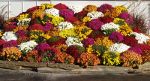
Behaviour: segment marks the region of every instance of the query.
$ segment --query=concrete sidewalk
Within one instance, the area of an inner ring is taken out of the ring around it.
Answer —
[[[61,68],[54,67],[40,67],[35,69],[31,68],[27,69],[14,69],[16,70],[4,69],[0,68],[0,81],[112,81],[110,80],[119,81],[150,81],[150,63],[147,63],[140,66],[139,69],[133,69],[128,67],[124,67],[106,66],[92,66],[85,69],[83,68],[77,67],[77,65],[74,69],[74,66],[68,66],[72,68],[73,69],[68,69],[62,68],[64,66],[62,63]]]

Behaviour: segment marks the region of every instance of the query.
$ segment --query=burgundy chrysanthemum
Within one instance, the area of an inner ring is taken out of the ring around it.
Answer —
[[[135,46],[128,49],[137,53],[137,54],[141,54],[142,52],[142,50],[137,46]]]
[[[104,24],[107,23],[113,22],[114,19],[110,17],[104,16],[106,17],[101,17],[99,18],[101,22],[102,21]]]
[[[133,22],[133,16],[132,16],[127,12],[123,12],[118,16],[121,18],[125,20],[128,24],[132,24]]]
[[[121,33],[117,32],[113,32],[109,35],[109,39],[113,40],[115,42],[119,42],[123,41],[123,35]]]
[[[100,29],[103,24],[103,22],[102,22],[98,19],[95,19],[91,20],[88,24],[88,26],[93,30],[100,30]]]
[[[58,4],[57,4],[53,7],[59,10],[65,9],[69,9],[68,8],[65,4],[60,3]]]
[[[80,55],[81,54],[85,51],[84,47],[83,47],[76,45],[72,45],[68,47],[66,51],[66,53],[70,54],[71,55],[75,58],[76,61],[77,59]]]
[[[100,8],[99,6],[97,10],[103,12],[104,13],[108,10],[109,10],[113,9],[112,5],[108,4],[104,4],[100,6]]]
[[[16,40],[13,40],[6,42],[3,44],[3,48],[10,47],[16,47],[18,44]]]
[[[11,22],[4,24],[4,30],[7,31],[11,31],[17,27],[17,23],[15,22]]]
[[[94,39],[92,38],[86,38],[88,39],[84,39],[82,42],[84,45],[86,47],[90,45],[93,45],[94,43]]]
[[[53,29],[53,25],[51,23],[47,22],[44,27],[43,30],[47,32],[48,31],[52,29]]]
[[[138,44],[138,41],[134,38],[136,37],[126,36],[125,35],[123,42],[125,44],[126,44],[130,46],[134,46]]]
[[[24,30],[20,30],[16,32],[16,35],[19,37],[26,37],[27,35],[25,31]]]
[[[30,26],[29,29],[30,30],[42,30],[43,32],[43,26],[40,24],[34,24]]]
[[[76,13],[75,16],[76,17],[79,19],[83,19],[87,14],[89,12],[85,11],[81,11],[81,12]]]
[[[72,17],[68,17],[64,20],[72,23],[73,23],[80,20],[77,20],[79,19],[73,16]]]
[[[68,9],[63,9],[59,11],[59,13],[62,17],[66,18],[75,16],[74,15],[74,12],[72,10]]]
[[[45,43],[41,43],[39,44],[34,48],[37,50],[43,52],[46,50],[48,50],[50,46],[48,45],[50,44]]]

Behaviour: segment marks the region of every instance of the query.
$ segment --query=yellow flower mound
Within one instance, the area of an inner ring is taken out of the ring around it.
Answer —
[[[32,19],[34,19],[40,17],[38,18],[43,19],[45,14],[44,10],[40,9],[35,10],[32,14]]]
[[[84,22],[88,22],[92,20],[90,17],[87,16],[83,18],[82,21]]]
[[[75,26],[75,31],[77,35],[77,37],[81,40],[86,39],[88,35],[92,32],[92,30],[86,26],[77,26],[76,28]]]
[[[54,16],[50,14],[45,14],[50,18],[52,18],[52,21],[51,22],[55,25],[53,26],[57,26],[59,23],[64,21],[64,18],[62,18],[64,17]]]
[[[39,30],[32,30],[30,34],[30,39],[33,40],[31,39],[36,40],[40,37],[42,37],[46,39],[47,41],[50,37],[51,39],[51,37],[48,33],[44,34],[45,33]]]
[[[119,65],[121,63],[120,58],[120,54],[116,52],[113,52],[108,51],[104,52],[104,54],[102,56],[104,66],[105,65],[111,65],[109,66],[115,65]]]
[[[102,45],[108,48],[113,44],[113,41],[111,40],[107,37],[102,37],[104,38],[97,38],[95,42],[96,45]]]
[[[54,5],[53,4],[43,3],[45,4],[41,4],[41,6],[39,8],[43,10],[53,8]]]
[[[128,25],[127,24],[124,19],[118,18],[114,18],[113,22],[116,24],[119,24],[120,26],[124,25]]]
[[[17,17],[18,20],[22,20],[29,17],[29,14],[25,13],[27,14],[22,14]]]
[[[63,30],[59,32],[59,36],[63,37],[64,38],[71,37],[69,36],[73,37],[77,35],[75,32],[75,29],[74,28],[70,28],[70,29]]]
[[[89,45],[86,49],[87,53],[93,53],[92,45]]]
[[[121,28],[118,30],[121,34],[125,36],[129,35],[133,32],[131,28],[132,27],[130,27],[127,25],[123,25],[119,27]]]

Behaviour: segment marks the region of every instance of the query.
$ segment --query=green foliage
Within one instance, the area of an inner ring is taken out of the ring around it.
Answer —
[[[103,55],[101,54],[105,54],[104,53],[107,49],[105,46],[101,45],[93,45],[92,48],[95,53],[97,53],[98,56]]]

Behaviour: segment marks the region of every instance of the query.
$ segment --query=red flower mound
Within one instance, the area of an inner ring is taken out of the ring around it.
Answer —
[[[72,55],[75,59],[76,61],[77,59],[80,55],[80,54],[84,52],[86,50],[82,47],[77,45],[72,45],[68,47],[66,51],[68,54]]]
[[[82,11],[77,13],[76,12],[75,17],[76,17],[82,20],[87,14],[89,12],[85,11]]]
[[[53,7],[59,10],[66,9],[68,9],[68,7],[64,4],[60,3],[56,5]]]
[[[138,41],[134,38],[136,37],[126,36],[125,35],[123,42],[125,44],[126,44],[130,46],[134,46],[138,44]]]
[[[106,17],[101,17],[99,18],[101,22],[102,21],[104,24],[108,23],[113,22],[114,19],[110,17],[104,16]]]
[[[30,30],[42,30],[43,31],[44,30],[42,25],[40,24],[34,24],[30,26],[29,29]]]

